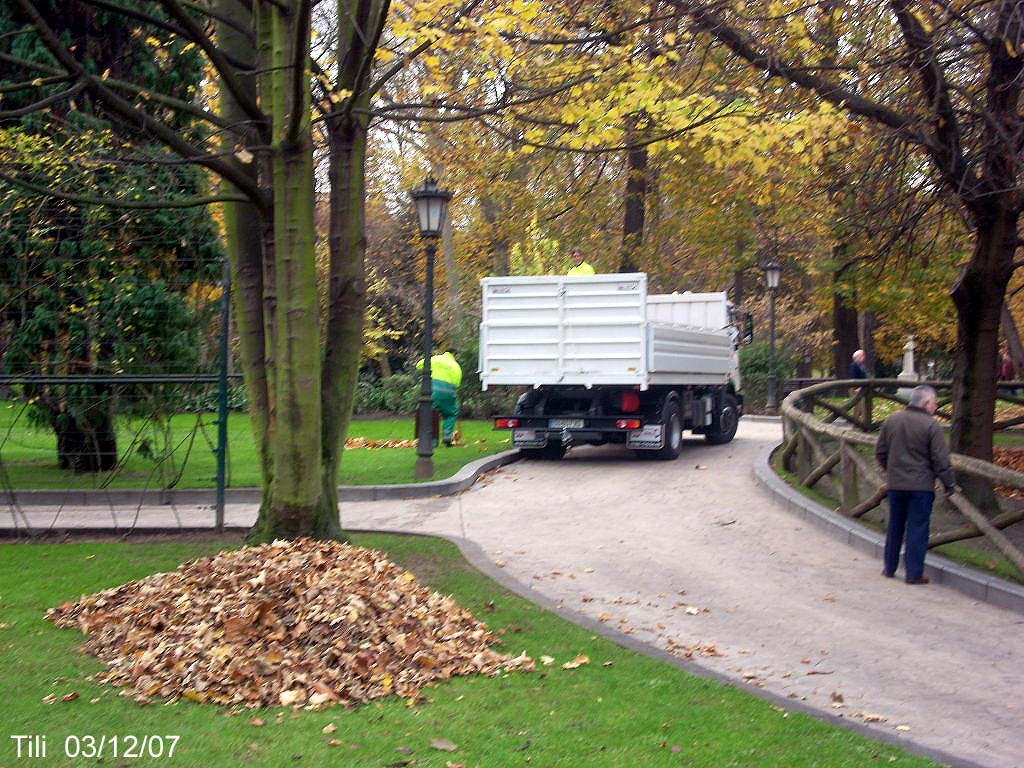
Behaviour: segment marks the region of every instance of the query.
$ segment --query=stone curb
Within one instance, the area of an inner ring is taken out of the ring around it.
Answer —
[[[781,479],[771,467],[770,459],[777,446],[765,451],[755,463],[753,471],[756,480],[784,507],[815,526],[881,562],[884,550],[884,536],[872,531],[805,496]],[[925,573],[931,581],[956,590],[974,599],[1020,613],[1024,613],[1024,587],[967,568],[939,555],[929,552],[926,557]]]
[[[215,503],[215,489],[132,490],[86,489],[82,490],[32,490],[0,492],[0,505],[17,506],[80,506],[207,505]],[[480,475],[496,468],[519,460],[522,456],[518,450],[513,449],[479,459],[467,464],[449,478],[431,482],[388,485],[342,486],[338,488],[339,501],[368,501],[439,496],[455,494],[471,486]],[[229,504],[258,504],[260,500],[260,488],[234,488],[225,490],[225,502]]]

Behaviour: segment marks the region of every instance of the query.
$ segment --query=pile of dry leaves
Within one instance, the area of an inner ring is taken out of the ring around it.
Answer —
[[[89,636],[83,648],[108,665],[96,678],[121,687],[142,702],[155,695],[227,704],[324,706],[330,703],[363,702],[392,694],[415,698],[425,683],[459,674],[495,674],[504,669],[533,669],[533,661],[523,656],[514,659],[491,650],[496,636],[448,597],[420,585],[413,574],[390,562],[378,552],[343,544],[302,539],[246,548],[188,562],[174,572],[158,574],[51,609],[46,615],[60,627],[78,627]]]
[[[996,465],[1020,472],[1024,472],[1024,450],[1015,448],[997,447],[993,447],[993,461]],[[997,491],[1007,496],[1014,498],[1024,498],[1024,491],[1009,487],[998,487]]]
[[[353,437],[346,440],[345,446],[347,450],[358,449],[404,448],[416,447],[419,441],[413,440],[394,439],[380,440],[372,439],[364,437]]]

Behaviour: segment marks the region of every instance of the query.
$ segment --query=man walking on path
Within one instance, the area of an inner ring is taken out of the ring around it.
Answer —
[[[922,385],[913,388],[908,408],[887,418],[881,429],[876,448],[876,459],[887,476],[889,516],[884,555],[884,576],[893,577],[898,566],[901,545],[906,531],[905,574],[907,584],[925,584],[929,581],[923,574],[936,477],[942,481],[948,499],[956,489],[954,476],[950,465],[949,450],[943,431],[933,418],[937,404],[937,396],[933,387]]]

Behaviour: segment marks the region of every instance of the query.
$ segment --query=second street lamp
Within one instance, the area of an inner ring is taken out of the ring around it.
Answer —
[[[428,176],[422,187],[410,192],[418,213],[420,234],[425,242],[426,252],[426,272],[424,292],[424,309],[423,362],[420,397],[417,414],[418,455],[415,472],[416,479],[430,478],[434,475],[433,460],[432,391],[431,374],[434,289],[434,264],[436,253],[436,241],[442,234],[447,214],[448,203],[452,197],[451,193],[439,188],[436,180]]]
[[[775,293],[779,285],[782,267],[778,262],[772,260],[761,266],[765,274],[769,295],[769,364],[768,387],[766,407],[766,413],[770,415],[776,415],[778,407],[777,395],[776,348]]]

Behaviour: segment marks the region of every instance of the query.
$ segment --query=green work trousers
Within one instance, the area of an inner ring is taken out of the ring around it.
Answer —
[[[457,394],[457,390],[451,383],[432,379],[432,399],[433,407],[439,411],[443,419],[442,426],[442,436],[444,441],[453,442],[457,419],[459,414],[459,406]]]

